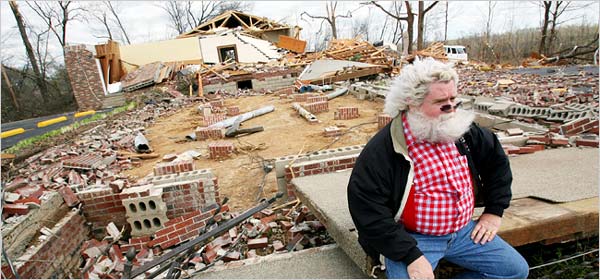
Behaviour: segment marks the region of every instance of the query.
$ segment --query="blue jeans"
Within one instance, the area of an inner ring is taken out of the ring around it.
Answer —
[[[476,224],[476,221],[471,221],[465,227],[454,233],[441,236],[434,236],[411,233],[417,242],[417,246],[423,253],[434,269],[442,258],[468,270],[454,278],[471,279],[494,278],[514,278],[523,279],[528,277],[529,267],[525,259],[511,246],[498,236],[484,245],[474,243],[470,236]],[[388,278],[408,279],[407,265],[402,262],[398,262],[385,258],[386,272]]]

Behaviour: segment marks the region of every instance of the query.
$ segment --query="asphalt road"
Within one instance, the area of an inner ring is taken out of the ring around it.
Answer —
[[[72,117],[76,112],[70,112],[53,115],[7,123],[1,125],[1,131],[3,132],[18,128],[22,128],[26,131],[23,133],[8,137],[0,140],[0,145],[2,151],[13,146],[23,140],[49,132],[74,123],[74,122],[89,118],[94,115],[89,115],[77,118]],[[57,123],[41,128],[36,127],[38,123],[47,120],[56,118],[66,116],[68,120]],[[106,112],[113,109],[104,109],[106,110],[96,111],[96,114]]]

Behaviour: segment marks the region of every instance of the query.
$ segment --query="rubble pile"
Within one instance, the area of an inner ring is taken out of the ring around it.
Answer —
[[[211,237],[209,241],[198,245],[181,257],[180,267],[183,277],[187,278],[212,266],[239,260],[250,259],[255,257],[301,250],[333,243],[333,239],[328,234],[324,227],[309,210],[306,206],[301,206],[297,200],[286,204],[262,210],[251,217],[222,234]],[[183,246],[187,243],[176,244],[167,248],[156,247],[150,237],[130,238],[126,242],[123,238],[109,243],[110,237],[100,241],[93,239],[86,242],[81,251],[81,255],[85,259],[84,278],[122,278],[127,260],[126,253],[129,248],[135,248],[136,254],[132,261],[132,270],[139,268],[150,261],[168,253],[178,246]],[[213,217],[217,222],[211,225],[200,225],[194,236],[197,237],[204,234],[236,217],[240,213],[230,212],[226,205],[221,208],[221,212]],[[146,276],[156,272],[158,266],[147,271]],[[157,278],[167,278],[167,270]]]
[[[61,144],[34,155],[25,160],[26,166],[17,170],[18,174],[4,187],[5,201],[3,216],[6,219],[16,214],[25,215],[31,207],[39,207],[45,191],[61,190],[65,201],[72,200],[73,192],[75,193],[99,186],[108,185],[118,182],[123,182],[127,187],[133,183],[121,175],[122,171],[139,165],[140,158],[123,155],[123,152],[136,152],[133,146],[135,135],[139,132],[143,132],[146,126],[159,118],[175,113],[181,106],[180,102],[149,104],[132,112],[128,112],[118,119],[103,123],[83,133],[80,138],[72,144]],[[11,219],[5,221],[10,223]]]

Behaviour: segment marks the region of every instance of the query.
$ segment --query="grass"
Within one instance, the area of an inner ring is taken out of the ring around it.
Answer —
[[[598,249],[598,236],[560,244],[544,245],[535,244],[518,249],[527,260],[532,269],[529,276],[530,279],[545,279],[549,278],[560,279],[574,279],[578,278],[591,279],[598,279],[598,252],[587,254],[580,256],[579,255]],[[570,257],[574,259],[562,261]],[[541,266],[545,264],[551,264],[546,266]]]
[[[63,134],[67,132],[72,131],[87,124],[118,114],[122,112],[130,110],[136,107],[136,102],[130,102],[130,103],[120,107],[116,108],[110,112],[106,113],[102,113],[96,114],[90,117],[76,122],[70,125],[62,127],[58,129],[50,131],[41,135],[36,136],[20,141],[13,146],[9,148],[4,151],[6,153],[13,154],[17,154],[21,151],[25,149],[29,148],[41,142],[49,139],[55,136]]]

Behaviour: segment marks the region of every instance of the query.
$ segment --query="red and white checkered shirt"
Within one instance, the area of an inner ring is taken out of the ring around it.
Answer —
[[[401,221],[408,230],[427,235],[446,235],[457,231],[467,224],[472,217],[474,206],[474,197],[470,172],[466,156],[461,156],[454,143],[436,144],[423,141],[417,141],[412,134],[405,114],[402,119],[409,156],[414,162],[414,174],[413,187],[410,192],[405,208],[401,217]]]

